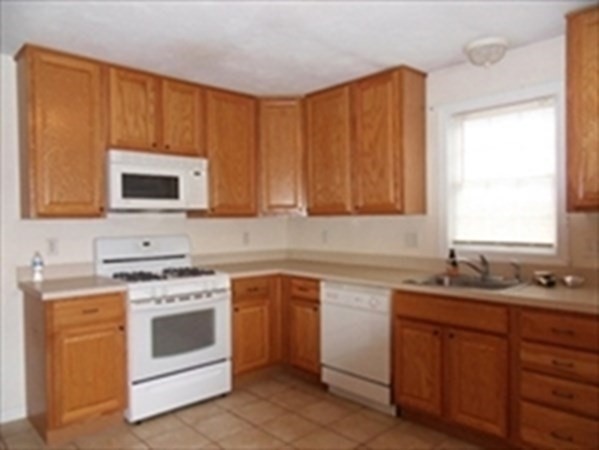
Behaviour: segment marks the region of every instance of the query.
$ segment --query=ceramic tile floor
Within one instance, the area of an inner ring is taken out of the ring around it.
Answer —
[[[146,421],[139,425],[124,424],[104,432],[82,438],[56,448],[89,450],[114,449],[314,449],[340,450],[346,449],[367,450],[398,449],[405,450],[475,450],[476,447],[432,430],[398,418],[384,415],[343,399],[331,395],[310,384],[284,373],[276,373],[264,378],[245,383],[228,396],[198,404]],[[47,448],[25,420],[0,425],[0,450],[13,449],[40,449]]]

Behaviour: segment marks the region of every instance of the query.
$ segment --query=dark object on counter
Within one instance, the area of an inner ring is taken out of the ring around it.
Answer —
[[[543,287],[551,288],[556,286],[557,281],[555,276],[553,273],[547,272],[535,272],[535,274],[534,278],[537,284],[538,284]]]

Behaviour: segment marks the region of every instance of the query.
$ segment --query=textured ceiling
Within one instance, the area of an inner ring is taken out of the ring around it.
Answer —
[[[465,61],[462,47],[470,40],[490,35],[502,35],[510,41],[510,47],[516,47],[564,34],[564,13],[598,2],[594,0],[553,1],[549,0],[384,1],[55,1],[0,0],[1,26],[0,40],[2,53],[14,54],[23,43],[30,42],[208,84],[256,94],[277,95],[301,94],[397,65],[406,64],[425,71],[430,71]]]

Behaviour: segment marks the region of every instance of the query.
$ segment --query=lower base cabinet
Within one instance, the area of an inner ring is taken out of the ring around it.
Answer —
[[[401,408],[425,414],[451,424],[458,425],[498,438],[508,438],[508,347],[507,336],[488,332],[478,319],[483,315],[497,320],[494,325],[505,323],[505,331],[507,335],[507,308],[499,306],[479,305],[470,302],[423,295],[398,293],[394,300],[395,315],[394,324],[394,379],[395,401]],[[482,328],[476,331],[469,331],[465,327]],[[430,300],[430,308],[426,307]]]
[[[27,294],[25,300],[27,407],[29,419],[45,441],[51,444],[64,442],[88,431],[96,431],[111,423],[122,422],[126,401],[125,313],[123,296],[119,293],[45,301]]]
[[[270,340],[270,298],[260,298],[258,299],[242,300],[234,304],[233,311],[233,341],[234,357],[233,361],[234,374],[240,374],[269,365],[270,360],[270,350],[269,346]]]
[[[316,302],[291,298],[288,305],[289,311],[289,364],[298,368],[314,374],[320,374],[320,317],[319,306]]]

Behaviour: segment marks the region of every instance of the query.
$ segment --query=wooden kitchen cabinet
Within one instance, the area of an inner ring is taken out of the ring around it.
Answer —
[[[306,113],[307,188],[307,207],[310,215],[327,214],[348,214],[352,212],[351,177],[351,157],[352,151],[350,85],[338,87],[307,96],[305,101]]]
[[[148,150],[159,150],[159,78],[147,73],[112,67],[109,70],[109,88],[110,122],[109,147]]]
[[[513,408],[517,444],[523,447],[580,449],[599,448],[599,321],[593,316],[527,308],[517,308],[515,312],[516,324],[515,392]]]
[[[449,424],[462,426],[503,440],[508,437],[508,328],[506,307],[452,299],[429,295],[398,292],[394,298],[394,383],[395,401],[403,408],[432,416]]]
[[[395,377],[395,396],[400,405],[408,405],[434,415],[440,415],[442,406],[442,342],[441,327],[434,325],[397,318],[395,322],[395,336],[396,348],[394,357]]]
[[[320,328],[319,281],[307,278],[292,277],[287,279],[287,342],[288,363],[292,366],[314,375],[320,375]]]
[[[122,415],[126,405],[126,377],[125,314],[123,294],[115,293],[76,298],[45,301],[27,294],[25,298],[27,406],[29,419],[45,441],[52,444],[69,440],[89,431],[95,431],[105,426],[122,422]]]
[[[210,182],[210,214],[220,216],[251,216],[257,214],[256,159],[256,114],[257,104],[255,98],[230,92],[212,89],[208,89],[206,95],[207,113],[207,156],[209,160]]]
[[[352,159],[353,167],[353,186],[354,208],[356,212],[365,214],[386,213],[423,214],[426,209],[425,154],[425,74],[406,67],[402,67],[353,82],[351,86],[352,98],[352,105],[355,121],[354,131],[355,143]]]
[[[589,9],[573,13],[567,16],[567,176],[568,193],[567,202],[568,211],[599,211],[599,130],[599,6]]]
[[[188,83],[167,79],[162,79],[162,141],[164,150],[170,153],[191,156],[204,156],[205,152],[204,135],[205,131],[204,90],[198,86]]]
[[[261,210],[267,214],[283,213],[290,214],[301,214],[304,210],[304,157],[303,108],[301,99],[262,99],[259,104],[259,160],[261,187]]]
[[[110,147],[152,151],[189,156],[198,156],[204,153],[204,90],[196,85],[133,70],[110,67],[110,124],[109,143]]]
[[[280,288],[280,278],[275,276],[268,277],[254,277],[235,279],[232,284],[233,294],[233,369],[235,376],[281,362],[282,357],[282,323],[282,318]]]
[[[17,55],[19,80],[21,167],[21,200],[23,217],[37,218],[52,217],[91,217],[103,215],[104,197],[104,133],[105,127],[103,89],[104,72],[101,65],[93,61],[26,45]]]

